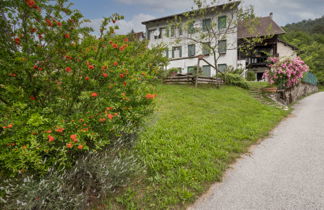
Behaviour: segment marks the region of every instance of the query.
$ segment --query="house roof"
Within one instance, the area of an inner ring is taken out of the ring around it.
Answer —
[[[184,17],[187,12],[182,12],[184,13],[181,13],[173,15],[163,17],[146,21],[142,22],[142,24],[146,25],[146,24],[154,22],[167,20],[172,19],[176,17]],[[216,8],[220,8],[219,9],[227,7],[228,8],[237,7],[240,3],[240,1],[234,1],[234,2],[223,4],[211,7],[205,8],[211,10]],[[192,12],[196,12],[199,10],[193,10],[195,11],[190,11]]]
[[[137,32],[133,34],[136,39],[145,38],[144,32]]]
[[[278,35],[286,33],[276,22],[274,22],[271,16],[266,16],[268,17],[257,17],[256,20],[255,28],[250,29],[249,26],[252,24],[246,23],[239,23],[238,26],[238,39],[247,38],[257,37],[261,36]]]

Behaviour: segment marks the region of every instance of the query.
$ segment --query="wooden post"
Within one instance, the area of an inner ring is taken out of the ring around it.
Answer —
[[[195,86],[197,89],[198,85],[198,75],[200,67],[200,60],[198,57],[198,62],[196,70],[195,81]]]

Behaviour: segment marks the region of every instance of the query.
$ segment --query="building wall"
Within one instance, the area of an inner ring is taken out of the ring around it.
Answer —
[[[296,51],[293,50],[292,47],[288,46],[281,42],[277,42],[277,51],[279,55],[279,57],[295,57],[297,56]]]
[[[147,35],[149,35],[149,47],[155,47],[153,46],[163,45],[168,48],[168,57],[170,58],[170,62],[166,69],[175,68],[180,68],[183,74],[187,73],[188,67],[193,66],[197,66],[198,58],[188,58],[188,45],[195,44],[196,51],[195,56],[202,54],[202,48],[201,44],[196,43],[188,39],[188,35],[187,30],[183,27],[181,36],[178,29],[175,30],[175,37],[170,37],[172,36],[167,37],[165,33],[168,26],[167,21],[161,21],[157,23],[153,22],[146,25],[147,31]],[[235,14],[229,32],[226,34],[227,48],[226,54],[220,56],[217,64],[225,64],[229,67],[237,68],[238,64],[237,57],[237,28],[235,24],[236,14]],[[231,21],[232,11],[220,13],[216,15],[210,15],[204,18],[196,19],[195,24],[196,27],[202,27],[202,19],[210,18],[217,23],[219,16],[227,15],[227,25]],[[182,59],[172,59],[172,47],[182,46]],[[213,53],[208,56],[204,57],[207,61],[213,65],[215,65]],[[159,34],[160,30],[162,33],[161,38],[155,39],[155,35]],[[216,71],[211,67],[211,74],[212,76],[216,74]],[[197,34],[191,35],[199,40],[197,36],[202,32],[198,32]],[[208,64],[202,61],[201,62],[200,67]],[[168,33],[171,34],[171,29]],[[160,28],[164,28],[161,31]]]

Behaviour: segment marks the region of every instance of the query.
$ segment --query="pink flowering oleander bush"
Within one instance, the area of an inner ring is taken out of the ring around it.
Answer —
[[[270,65],[269,63],[270,70],[264,73],[264,77],[270,84],[274,84],[278,86],[278,88],[284,88],[282,89],[290,88],[296,85],[300,82],[303,77],[304,73],[309,71],[309,68],[300,57],[292,58],[286,58],[280,59],[276,57],[272,57],[268,59],[271,63]]]

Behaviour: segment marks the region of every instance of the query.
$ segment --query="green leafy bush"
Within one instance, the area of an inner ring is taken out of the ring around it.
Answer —
[[[226,68],[225,73],[237,74],[240,75],[244,72],[244,69],[240,68],[236,68],[236,70],[234,67],[230,66]]]
[[[172,68],[165,70],[166,69],[161,69],[159,73],[159,77],[163,79],[164,78],[165,78],[169,77],[177,73],[180,73],[180,69],[178,68]]]
[[[255,81],[256,80],[256,76],[255,72],[251,71],[248,71],[247,73],[246,80],[249,81]]]
[[[223,79],[223,80],[226,85],[230,85],[240,87],[245,89],[249,89],[249,86],[247,82],[244,78],[237,74],[228,73],[224,73],[220,75],[220,78]]]
[[[139,171],[141,166],[136,157],[128,152],[119,152],[124,146],[125,139],[119,139],[119,144],[110,150],[85,155],[79,158],[75,165],[71,168],[63,171],[59,171],[52,169],[49,172],[48,176],[38,179],[32,176],[28,176],[22,180],[7,180],[3,181],[1,190],[5,192],[1,197],[0,204],[1,209],[84,209],[90,206],[92,202],[105,195],[112,193],[120,187],[125,186],[134,175]],[[131,142],[134,138],[128,139],[126,140]],[[114,155],[117,151],[119,155]]]
[[[0,17],[0,28],[4,30],[0,37],[0,112],[1,139],[0,144],[0,175],[13,177],[29,175],[47,175],[49,168],[64,169],[72,167],[77,159],[83,155],[112,146],[119,137],[134,133],[141,122],[142,117],[150,113],[152,100],[156,95],[152,93],[153,89],[151,83],[155,78],[165,60],[162,56],[163,49],[156,49],[148,50],[146,42],[130,42],[126,36],[118,36],[114,34],[117,27],[116,22],[124,17],[115,14],[103,20],[99,39],[90,35],[91,29],[80,26],[86,22],[78,11],[69,9],[67,0],[59,0],[53,3],[47,0],[24,0],[11,0],[3,2],[4,7],[0,7],[0,13],[5,15]]]

